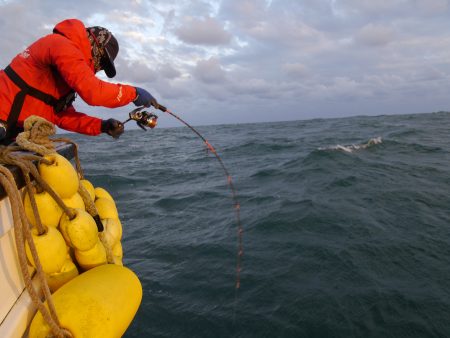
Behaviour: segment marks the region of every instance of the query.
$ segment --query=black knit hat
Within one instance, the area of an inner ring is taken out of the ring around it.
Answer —
[[[103,47],[106,55],[102,56],[101,63],[102,67],[108,77],[111,78],[116,75],[116,71],[114,61],[117,55],[119,50],[119,46],[117,41],[110,31],[105,28],[98,26],[88,27],[87,29],[90,33],[98,47],[101,48]]]

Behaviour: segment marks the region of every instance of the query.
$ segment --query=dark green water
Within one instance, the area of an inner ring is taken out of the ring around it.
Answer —
[[[81,159],[87,178],[110,191],[116,200],[124,229],[124,261],[140,278],[144,291],[142,304],[125,337],[450,337],[450,113],[412,115],[344,118],[289,122],[198,127],[199,131],[216,147],[233,177],[239,196],[244,234],[244,254],[240,287],[235,304],[235,275],[237,244],[235,216],[226,180],[216,159],[206,152],[202,142],[187,128],[157,129],[146,133],[139,130],[128,131],[117,142],[104,137],[92,138],[76,135],[72,137],[80,146]]]

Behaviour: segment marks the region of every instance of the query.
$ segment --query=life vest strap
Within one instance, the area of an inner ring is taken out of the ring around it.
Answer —
[[[66,95],[59,99],[58,99],[47,93],[41,91],[29,85],[8,65],[4,70],[5,74],[10,78],[13,83],[21,89],[16,95],[12,104],[7,121],[7,125],[6,140],[7,142],[17,135],[17,122],[25,100],[26,95],[29,95],[53,107],[56,113],[64,110],[69,106],[70,106],[75,98],[75,92],[71,91]]]
[[[28,85],[12,68],[8,65],[4,70],[6,74],[21,90],[25,92],[26,95],[29,95],[51,106],[55,107],[59,101],[51,95],[43,92],[35,88]]]

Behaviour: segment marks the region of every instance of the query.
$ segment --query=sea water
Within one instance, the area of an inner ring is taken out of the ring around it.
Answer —
[[[238,242],[235,212],[226,178],[218,162],[197,136],[185,127],[150,130],[127,130],[118,141],[105,136],[93,137],[70,135],[80,145],[80,156],[85,175],[94,185],[106,188],[115,197],[123,227],[124,263],[138,275],[143,287],[143,301],[125,337],[450,337],[450,113],[441,112],[428,114],[345,118],[269,123],[203,126],[197,128],[217,150],[233,179],[241,206],[244,250],[240,290],[235,289]]]

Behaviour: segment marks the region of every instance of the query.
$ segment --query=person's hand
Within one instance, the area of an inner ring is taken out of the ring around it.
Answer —
[[[156,100],[149,92],[144,89],[137,87],[135,87],[136,91],[136,97],[134,101],[132,102],[137,106],[143,106],[148,107],[152,106],[156,108],[156,109],[160,108]]]
[[[106,120],[102,120],[101,125],[101,132],[106,133],[116,139],[120,137],[120,136],[124,131],[124,127],[123,123],[117,120],[111,118],[111,119]]]

